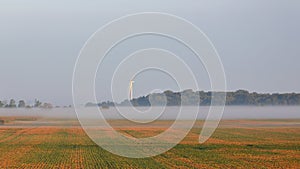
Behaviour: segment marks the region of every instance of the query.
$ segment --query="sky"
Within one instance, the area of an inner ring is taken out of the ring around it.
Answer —
[[[49,1],[33,0],[24,1],[20,0],[0,0],[0,7],[0,100],[7,100],[11,98],[24,99],[31,102],[36,98],[59,105],[67,105],[72,104],[72,77],[74,66],[80,50],[91,35],[101,27],[110,21],[126,15],[141,12],[161,12],[176,15],[191,22],[202,30],[213,43],[219,54],[225,70],[228,90],[246,89],[250,91],[275,93],[294,92],[300,92],[300,80],[299,76],[300,68],[300,0],[245,0],[241,1],[227,0],[193,0],[179,1],[167,0],[163,1],[155,0],[147,1],[133,0],[129,1],[115,0],[105,1],[53,0]],[[166,39],[148,36],[129,40],[110,54],[105,65],[111,72],[116,63],[131,52],[139,48],[156,46],[179,52],[188,62],[190,53],[174,42]],[[143,95],[155,89],[163,90],[168,89],[176,90],[176,86],[171,78],[164,74],[154,72],[138,76],[135,86],[135,96]],[[98,100],[110,100],[109,85],[106,81],[112,77],[109,73],[102,73],[99,68],[96,80],[96,91]],[[190,61],[190,68],[195,70],[197,80],[202,83],[203,90],[210,90],[204,68]],[[163,79],[152,83],[146,79]]]

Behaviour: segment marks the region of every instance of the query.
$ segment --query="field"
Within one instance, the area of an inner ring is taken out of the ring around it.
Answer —
[[[205,144],[197,144],[198,137],[201,130],[202,121],[199,121],[184,140],[174,148],[163,154],[151,158],[141,159],[134,159],[126,158],[114,155],[102,149],[92,142],[80,127],[74,122],[67,122],[71,125],[64,126],[50,125],[49,124],[32,126],[26,125],[29,119],[23,118],[16,119],[6,119],[7,125],[0,126],[0,168],[300,168],[300,120],[231,120],[223,121],[220,126],[214,134]],[[142,127],[127,127],[127,122],[117,121],[110,122],[118,126],[119,131],[138,137],[143,137],[155,134],[161,132],[164,127],[169,125],[172,122],[166,121],[162,121],[152,124],[152,128]]]

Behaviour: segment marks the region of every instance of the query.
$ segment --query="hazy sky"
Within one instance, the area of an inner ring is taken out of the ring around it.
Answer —
[[[53,0],[49,1],[33,0],[22,1],[10,0],[0,0],[0,69],[1,73],[0,88],[0,100],[12,98],[31,100],[38,98],[43,101],[48,101],[59,105],[72,103],[72,75],[75,62],[81,48],[87,39],[99,28],[110,21],[125,15],[140,12],[162,12],[174,14],[184,18],[195,24],[206,33],[215,46],[219,53],[224,66],[227,78],[228,90],[245,89],[260,92],[300,92],[300,0],[245,0],[241,1],[231,0],[209,0],[205,1],[195,0],[176,1],[172,0],[161,1],[157,0],[145,1],[136,0],[126,1],[105,1]],[[97,81],[97,92],[99,100],[109,99],[109,93],[104,90],[106,86],[99,79],[108,77],[98,76]],[[144,94],[153,88],[151,83],[136,84],[137,95]],[[160,46],[176,50],[181,49],[162,39]],[[148,37],[149,42],[136,47],[143,47],[152,44],[153,37]],[[161,82],[161,89],[166,89],[170,82]],[[127,49],[125,45],[114,55],[118,55]],[[209,86],[204,81],[203,90],[209,90]],[[183,56],[188,58],[188,52],[182,52]],[[202,74],[200,72],[197,79],[201,81]],[[128,44],[140,44],[137,42],[129,41]],[[198,65],[190,64],[196,70]],[[108,60],[108,65],[114,62]],[[166,75],[156,75],[161,78]]]

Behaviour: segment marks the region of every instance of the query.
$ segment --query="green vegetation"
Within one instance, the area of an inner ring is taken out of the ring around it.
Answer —
[[[72,128],[46,127],[35,127],[31,128],[0,128],[0,168],[117,168],[202,168],[300,168],[300,128],[296,127],[274,128],[276,127],[258,128],[243,128],[229,127],[217,129],[212,138],[204,144],[198,144],[197,141],[201,128],[194,128],[186,138],[178,145],[169,151],[163,154],[154,157],[142,159],[130,159],[111,154],[94,144],[83,131],[82,129],[76,127]],[[156,129],[150,130],[137,129],[129,128],[130,129],[123,128],[120,132],[125,132],[137,137],[144,137],[150,133],[157,134]]]
[[[26,107],[26,104],[24,100],[20,100],[18,106],[19,108],[23,108]]]
[[[86,106],[101,106],[105,105],[112,106],[116,105],[121,106],[126,106],[131,104],[135,106],[150,106],[150,99],[152,105],[156,106],[163,105],[173,106],[188,105],[203,105],[203,106],[211,104],[212,97],[217,97],[214,99],[223,98],[226,94],[226,105],[260,105],[258,106],[267,105],[300,105],[300,94],[292,93],[280,94],[276,93],[272,94],[257,93],[255,92],[251,93],[245,90],[240,90],[233,92],[211,92],[197,91],[195,92],[191,90],[187,90],[180,92],[173,92],[168,90],[162,93],[155,93],[140,97],[134,99],[130,101],[126,100],[119,104],[111,102],[104,102],[97,104],[91,103],[87,103]],[[221,104],[223,99],[219,99]]]
[[[8,105],[7,105],[4,107],[15,108],[16,107],[16,103],[14,99],[11,99]]]
[[[9,103],[7,105],[7,101],[0,101],[0,108],[28,108],[53,108],[53,105],[50,103],[43,103],[41,102],[37,99],[35,99],[35,101],[33,105],[26,105],[26,102],[23,100],[19,100],[18,105],[17,105],[15,100],[14,99],[10,99]]]

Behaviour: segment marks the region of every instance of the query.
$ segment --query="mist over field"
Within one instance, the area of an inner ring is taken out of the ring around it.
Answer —
[[[122,1],[118,0],[100,1],[56,0],[41,1],[34,0],[0,0],[0,168],[69,169],[96,169],[100,168],[115,169],[168,169],[179,168],[183,169],[272,168],[300,168],[300,19],[300,0],[242,0],[196,0],[188,1],[161,0],[142,1],[138,0]]]
[[[226,106],[223,115],[223,119],[296,119],[300,118],[300,106]],[[155,106],[151,108],[149,107],[136,107],[137,111],[142,111],[140,112],[130,112],[133,108],[121,107],[110,107],[109,109],[105,109],[99,108],[99,109],[106,119],[126,119],[120,114],[119,110],[126,113],[127,117],[141,119],[149,119],[153,117],[152,115],[153,113],[157,114],[158,110],[161,115],[157,120],[175,120],[181,107],[172,106],[168,107],[155,107]],[[42,109],[15,109],[0,109],[0,116],[31,116],[51,118],[64,119],[78,119],[74,108],[64,108]],[[87,113],[81,117],[89,119],[94,118],[98,119],[102,119],[98,114],[98,108],[81,107]],[[207,116],[209,106],[200,106],[199,109],[197,119],[204,120]],[[179,120],[191,120],[193,112],[185,111],[184,114],[184,118]],[[139,116],[135,116],[135,113],[139,113]]]

